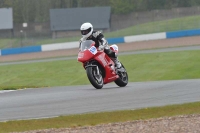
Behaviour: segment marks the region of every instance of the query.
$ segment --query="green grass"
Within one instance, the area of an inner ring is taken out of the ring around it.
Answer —
[[[17,89],[39,87],[67,86],[70,85],[81,85],[90,84],[87,78],[86,73],[81,64],[76,60],[67,60],[59,61],[45,62],[25,64],[21,64],[0,66],[0,90],[13,89]],[[146,54],[128,55],[119,56],[120,61],[124,64],[128,72],[129,76],[129,82],[146,81],[169,80],[187,79],[191,79],[200,78],[200,54],[199,49],[195,51],[188,51],[161,53]]]
[[[134,35],[144,34],[161,32],[172,31],[180,30],[195,29],[199,29],[200,27],[200,17],[199,15],[197,16],[183,17],[181,18],[171,19],[163,21],[157,21],[141,24],[140,24],[123,29],[121,29],[117,31],[104,33],[105,37],[107,38],[120,37]],[[77,41],[80,39],[81,35],[79,36],[64,38],[59,38],[55,39],[44,37],[46,38],[29,38],[23,39],[22,45],[24,46],[35,45],[47,44],[56,43],[66,42]],[[11,39],[0,39],[0,50],[1,48],[16,47],[20,47],[21,45],[21,39],[19,38],[13,38]]]
[[[200,17],[199,15],[197,16],[183,17],[181,18],[171,19],[163,21],[158,21],[147,23],[137,25],[126,28],[118,31],[107,33],[105,34],[107,38],[108,37],[113,37],[126,36],[142,34],[155,33],[161,32],[174,31],[182,30],[195,29],[199,29],[200,27]]]
[[[16,121],[0,122],[0,133],[4,133],[18,131],[16,132],[22,131],[26,131],[42,129],[57,128],[62,128],[86,126],[91,126],[99,124],[103,124],[117,122],[121,122],[137,120],[143,120],[147,119],[173,116],[182,115],[196,114],[200,114],[200,102],[194,102],[196,103],[191,103],[176,105],[171,105],[160,107],[154,107],[135,110],[116,111],[112,112],[106,112],[87,114],[76,115],[62,116],[56,118],[52,118],[36,120],[24,120]]]

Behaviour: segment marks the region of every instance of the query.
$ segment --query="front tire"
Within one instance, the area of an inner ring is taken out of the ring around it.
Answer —
[[[123,67],[124,71],[118,71],[117,73],[119,77],[119,78],[114,81],[119,87],[125,87],[128,83],[128,75],[126,70],[124,66],[123,65],[122,63],[122,69]]]
[[[87,75],[90,82],[96,89],[101,89],[103,86],[103,80],[102,73],[100,69],[97,69],[98,66],[94,67],[87,67],[86,70]]]

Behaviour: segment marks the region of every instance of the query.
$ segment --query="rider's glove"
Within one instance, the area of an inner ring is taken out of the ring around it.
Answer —
[[[100,50],[104,50],[105,46],[106,45],[99,45],[98,49]]]
[[[101,50],[105,49],[105,48],[108,44],[108,42],[104,39],[106,38],[103,38],[100,40],[101,44],[99,46],[99,50]]]

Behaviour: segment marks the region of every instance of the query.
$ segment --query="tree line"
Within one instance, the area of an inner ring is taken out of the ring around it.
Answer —
[[[0,8],[4,8],[11,7],[13,8],[13,17],[14,23],[31,22],[48,22],[49,20],[49,9],[68,8],[89,7],[106,6],[110,6],[113,14],[124,14],[136,11],[145,11],[157,9],[168,9],[178,7],[187,7],[196,6],[200,5],[200,0],[0,0]]]

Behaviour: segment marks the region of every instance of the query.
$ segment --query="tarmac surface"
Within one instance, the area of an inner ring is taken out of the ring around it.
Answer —
[[[119,110],[132,110],[141,108],[145,108],[155,106],[160,106],[172,104],[178,104],[199,101],[200,99],[200,79],[196,79],[192,80],[180,80],[164,81],[142,82],[138,82],[130,83],[125,87],[120,88],[113,83],[105,85],[102,89],[96,90],[93,86],[89,85],[79,86],[73,86],[53,87],[49,88],[29,89],[8,92],[0,93],[0,121],[16,120],[25,119],[37,119],[53,117],[63,115],[78,114],[99,112]]]

